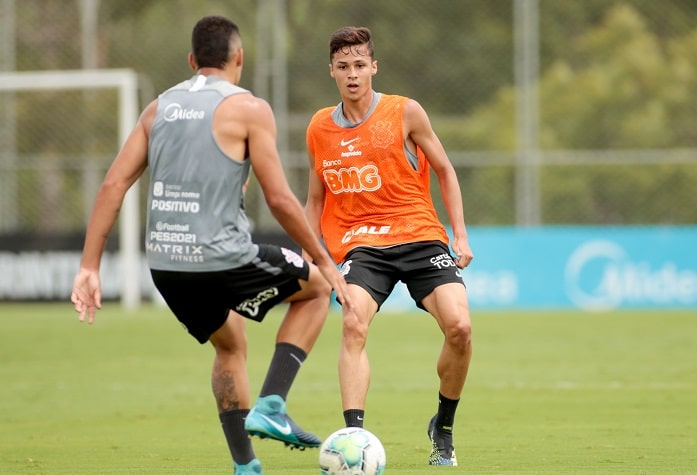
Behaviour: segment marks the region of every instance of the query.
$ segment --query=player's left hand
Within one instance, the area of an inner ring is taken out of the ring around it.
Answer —
[[[467,238],[465,236],[464,238],[454,238],[452,244],[452,249],[455,255],[454,259],[457,267],[461,269],[468,266],[470,264],[474,257]]]

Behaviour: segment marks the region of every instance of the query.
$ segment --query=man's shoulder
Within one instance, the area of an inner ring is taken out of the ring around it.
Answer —
[[[221,79],[216,78],[208,84],[208,88],[214,90],[218,92],[222,95],[227,97],[230,96],[254,96],[249,90]]]
[[[159,99],[154,99],[143,109],[140,116],[139,121],[145,128],[146,132],[149,133],[155,120],[157,113],[159,105]]]
[[[256,96],[251,93],[252,92],[244,89],[245,93],[240,93],[229,95],[223,98],[219,106],[224,110],[236,110],[245,114],[256,114],[261,112],[265,112],[271,109],[270,104],[264,99]]]
[[[386,104],[387,103],[406,103],[413,100],[409,97],[401,95],[395,94],[389,94],[381,93],[380,98],[380,103]]]
[[[313,114],[311,121],[312,122],[320,120],[325,119],[331,116],[332,112],[336,109],[336,106],[328,106],[330,107],[325,107],[318,110]]]
[[[324,128],[333,126],[332,114],[336,107],[335,105],[331,107],[327,107],[320,109],[313,114],[308,125],[308,132],[312,131],[312,129],[319,128]]]
[[[191,79],[186,79],[184,80],[179,82],[175,84],[168,87],[168,88],[161,92],[160,96],[164,95],[172,91],[173,91],[190,88],[192,83]]]

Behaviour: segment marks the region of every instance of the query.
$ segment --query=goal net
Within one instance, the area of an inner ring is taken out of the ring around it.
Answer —
[[[72,277],[77,270],[75,260],[71,260],[71,273],[56,263],[56,250],[62,256],[66,250],[54,247],[55,241],[70,236],[83,235],[96,190],[106,170],[136,122],[138,114],[138,82],[136,73],[130,70],[80,70],[25,72],[0,72],[0,235],[4,244],[0,250],[0,261],[15,262],[14,266],[3,265],[3,276],[0,280],[0,300],[62,299],[72,286]],[[116,264],[101,267],[105,298],[118,298],[127,309],[134,309],[140,304],[142,292],[142,259],[140,241],[139,185],[135,185],[127,193],[118,222],[118,249],[115,253]],[[16,263],[18,254],[43,258],[44,265],[39,274],[28,271],[26,263]],[[20,244],[21,251],[8,258],[8,244],[12,239]]]

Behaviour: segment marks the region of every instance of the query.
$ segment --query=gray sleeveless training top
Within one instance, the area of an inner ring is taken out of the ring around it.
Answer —
[[[153,269],[194,272],[213,271],[236,268],[248,263],[257,255],[258,248],[251,240],[249,221],[244,211],[244,190],[250,176],[250,163],[232,160],[220,150],[213,137],[212,122],[214,112],[223,99],[231,95],[250,92],[219,78],[198,75],[171,88],[159,96],[157,115],[152,126],[149,142],[149,158],[150,178],[148,194],[148,210],[145,245],[149,268]]]

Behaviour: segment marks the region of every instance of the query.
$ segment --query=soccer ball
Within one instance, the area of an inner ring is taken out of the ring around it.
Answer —
[[[319,459],[320,473],[324,475],[379,475],[383,473],[386,463],[386,455],[383,445],[375,435],[365,429],[356,427],[349,427],[340,429],[331,434],[323,443],[320,448]]]

